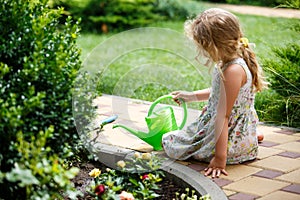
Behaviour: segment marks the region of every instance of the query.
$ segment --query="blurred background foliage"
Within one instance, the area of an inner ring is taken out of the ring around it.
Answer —
[[[177,0],[50,0],[49,4],[52,8],[65,7],[65,15],[71,15],[76,18],[81,18],[81,26],[83,31],[90,31],[103,33],[112,32],[118,32],[123,30],[127,30],[131,28],[142,27],[146,26],[156,21],[185,19],[189,14],[187,9],[183,5],[183,3]]]
[[[285,3],[287,1],[285,0],[204,0],[202,1],[211,2],[220,3],[237,4],[247,5],[262,6],[273,7],[281,5]]]
[[[200,3],[206,2],[215,3],[244,4],[247,5],[266,6],[270,7],[281,6],[296,8],[299,3],[299,0],[242,0],[211,0],[197,1],[185,0],[187,1],[179,0],[49,0],[49,4],[51,8],[64,7],[66,16],[70,15],[76,18],[82,18],[81,26],[83,31],[91,31],[101,33],[116,32],[133,28],[146,26],[156,21],[175,20],[184,20],[187,18],[199,13],[198,7]]]

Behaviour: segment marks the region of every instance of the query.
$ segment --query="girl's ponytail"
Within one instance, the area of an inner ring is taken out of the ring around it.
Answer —
[[[253,88],[255,92],[258,92],[267,87],[267,82],[265,81],[265,77],[263,76],[263,72],[260,66],[257,61],[255,54],[252,50],[249,45],[248,39],[246,38],[241,38],[240,41],[241,56],[242,56],[248,66],[250,71],[252,75],[252,85],[255,87]]]

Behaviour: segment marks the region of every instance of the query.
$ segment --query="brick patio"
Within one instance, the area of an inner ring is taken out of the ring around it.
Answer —
[[[213,180],[225,193],[230,200],[250,200],[254,199],[265,200],[300,200],[300,132],[293,129],[278,127],[268,126],[260,124],[258,129],[264,134],[265,138],[259,147],[259,153],[258,158],[254,161],[238,165],[227,165],[227,171],[230,176],[222,176],[218,179]],[[97,122],[113,114],[117,114],[118,118],[115,123],[124,124],[135,129],[146,130],[146,125],[144,119],[147,114],[149,107],[152,103],[148,102],[130,99],[115,96],[103,95],[94,102],[98,107],[98,115]],[[133,135],[121,129],[112,129],[112,124],[108,124],[102,133],[103,135],[101,142],[113,145],[144,152],[152,152],[152,147]],[[192,160],[177,162],[183,165],[187,166],[201,173],[207,164]],[[189,109],[188,124],[194,120],[197,115],[199,115],[199,111]],[[178,121],[181,119],[182,111],[180,107],[173,107]]]

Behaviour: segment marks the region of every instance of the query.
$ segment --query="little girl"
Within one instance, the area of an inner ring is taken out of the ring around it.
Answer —
[[[214,178],[223,174],[227,175],[225,168],[226,164],[234,164],[256,159],[258,147],[257,132],[256,128],[258,121],[257,115],[254,106],[254,96],[255,92],[261,91],[265,84],[261,69],[257,62],[255,55],[249,46],[248,41],[243,35],[237,17],[225,10],[213,8],[205,11],[193,20],[187,22],[185,26],[186,32],[195,42],[199,51],[199,55],[206,55],[211,63],[216,63],[213,73],[212,88],[191,92],[177,91],[172,93],[176,102],[179,103],[179,99],[187,102],[208,100],[208,105],[203,110],[198,119],[184,130],[174,131],[167,133],[163,136],[162,143],[165,151],[168,156],[175,159],[184,160],[192,157],[199,160],[209,162],[208,166],[205,170],[205,175],[210,175]]]

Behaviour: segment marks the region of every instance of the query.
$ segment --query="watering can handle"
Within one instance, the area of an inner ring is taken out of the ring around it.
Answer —
[[[152,113],[153,111],[155,106],[161,101],[167,99],[173,98],[173,96],[171,95],[165,95],[163,96],[162,96],[155,100],[151,106],[150,107],[148,113],[148,118]],[[187,120],[187,107],[186,103],[182,100],[181,99],[184,111],[184,114],[183,119],[179,127],[180,131],[183,128]]]

